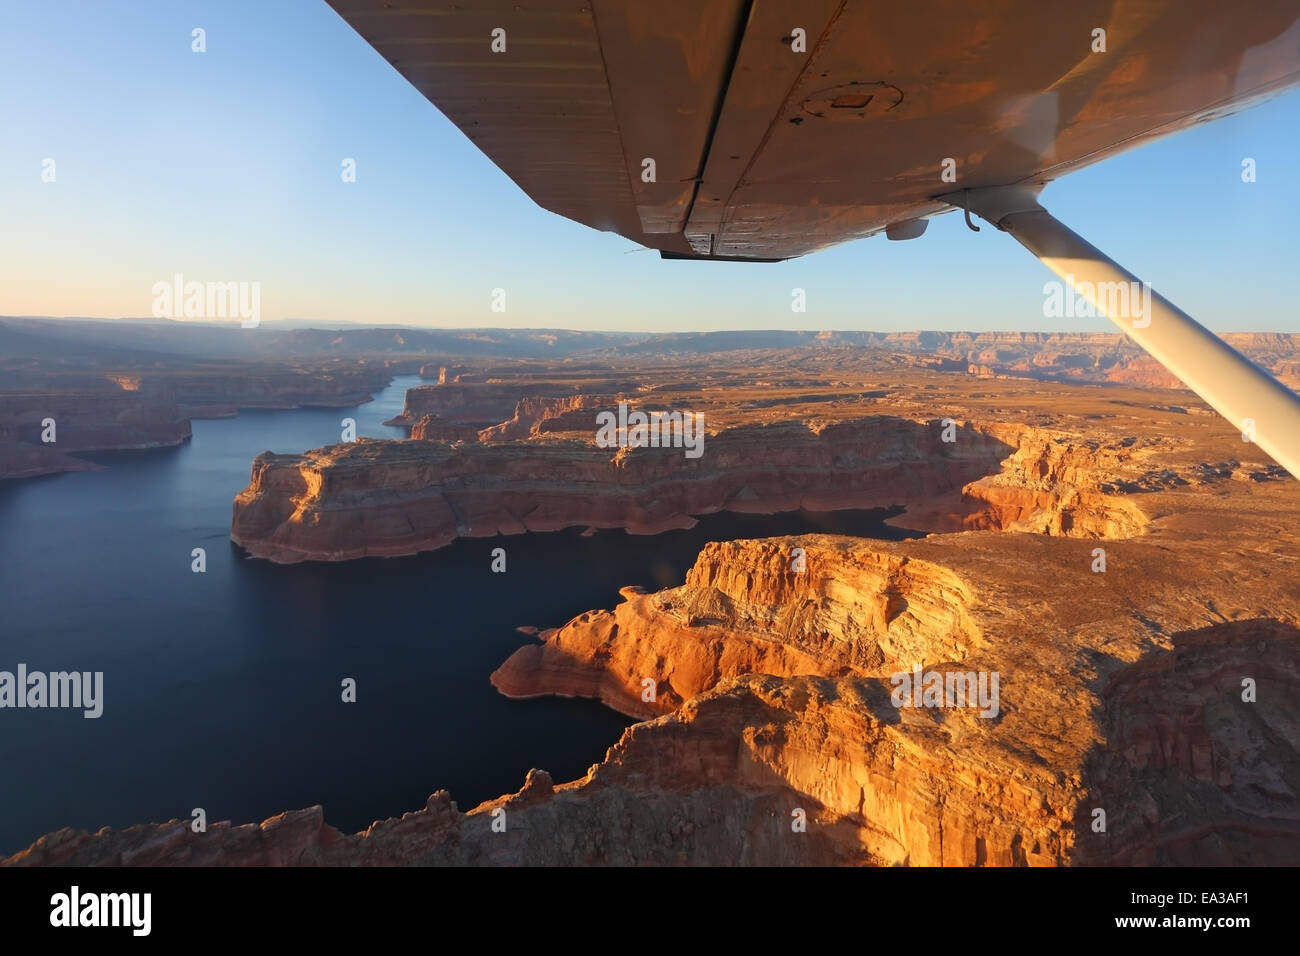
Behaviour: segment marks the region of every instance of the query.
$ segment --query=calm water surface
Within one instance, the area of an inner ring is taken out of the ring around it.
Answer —
[[[232,498],[248,484],[251,459],[264,450],[295,452],[339,441],[342,417],[356,418],[360,436],[404,437],[380,422],[400,412],[405,389],[421,380],[399,376],[374,402],[350,409],[244,412],[234,419],[193,422],[193,440],[178,448],[94,455],[103,470],[0,484],[0,669],[104,671],[103,716],[85,720],[80,710],[0,710],[0,855],[64,825],[90,829],[182,817],[203,806],[210,821],[256,822],[283,810],[323,803],[327,821],[347,831],[423,806],[430,791],[447,788],[462,808],[519,788],[529,767],[547,768],[558,782],[583,775],[631,721],[591,700],[510,701],[494,692],[488,674],[528,638],[514,632],[517,625],[555,626],[588,608],[613,607],[623,584],[656,588],[680,583],[701,546],[708,540],[820,531],[902,538],[877,512],[706,517],[695,529],[645,537],[609,531],[585,538],[577,531],[464,541],[411,558],[283,566],[248,558],[228,541]],[[506,547],[508,572],[490,573],[490,550]],[[342,703],[339,683],[348,676],[357,681],[357,703]],[[206,549],[206,574],[191,572],[191,549]]]

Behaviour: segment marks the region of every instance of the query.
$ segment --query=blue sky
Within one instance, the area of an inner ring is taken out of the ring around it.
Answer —
[[[920,240],[892,243],[879,236],[776,265],[666,262],[620,237],[591,230],[541,210],[320,0],[0,0],[0,314],[142,316],[150,314],[152,284],[180,272],[190,279],[260,281],[263,316],[425,325],[650,330],[771,328],[1112,330],[1104,319],[1044,319],[1042,285],[1053,277],[1011,239],[988,228],[973,235],[956,215],[938,217]],[[1050,185],[1042,200],[1054,214],[1212,329],[1300,331],[1293,287],[1300,256],[1300,191],[1294,187],[1300,146],[1300,91],[1124,154]],[[343,157],[357,159],[358,182],[344,185],[339,174]],[[1258,182],[1241,183],[1241,160],[1248,155],[1258,163]],[[791,313],[790,291],[807,289],[808,312]],[[488,311],[494,287],[507,289],[507,312]],[[207,53],[192,53],[192,28],[206,29]],[[57,182],[41,182],[42,159],[54,158]]]

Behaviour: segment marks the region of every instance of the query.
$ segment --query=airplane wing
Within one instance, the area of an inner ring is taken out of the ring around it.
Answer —
[[[1294,0],[1254,0],[1246,6],[1214,0],[913,0],[907,3],[848,0],[490,0],[327,0],[341,16],[538,204],[557,214],[675,256],[770,260],[793,257],[890,228],[903,237],[919,230],[904,224],[952,209],[937,197],[962,189],[1046,181],[1145,141],[1230,112],[1260,97],[1300,83],[1300,5]]]
[[[1125,149],[1221,116],[1300,83],[1300,2],[1296,0],[1069,0],[908,0],[475,0],[464,5],[424,0],[328,0],[341,16],[542,207],[661,251],[663,257],[773,262],[880,232],[899,240],[919,237],[930,217],[961,207],[1010,234],[1292,474],[1300,477],[1300,398],[1054,218],[1036,202],[1044,183]]]

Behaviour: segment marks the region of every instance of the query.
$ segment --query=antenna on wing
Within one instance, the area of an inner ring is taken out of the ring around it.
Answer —
[[[980,227],[974,224],[971,218],[971,214],[969,206],[969,195],[970,189],[964,190],[964,196],[966,200],[963,204],[963,208],[966,225],[973,231],[980,232]]]

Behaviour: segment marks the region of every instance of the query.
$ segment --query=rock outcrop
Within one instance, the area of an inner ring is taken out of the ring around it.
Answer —
[[[1092,575],[1082,548],[1069,570],[1036,545],[1017,557],[1005,535],[961,539],[867,545],[847,539],[807,537],[709,545],[681,587],[646,595],[628,589],[614,612],[587,612],[517,652],[492,677],[506,694],[595,696],[632,717],[689,713],[740,698],[762,700],[766,713],[736,727],[741,750],[794,793],[816,798],[822,818],[857,822],[855,841],[874,862],[930,865],[1267,863],[1294,860],[1300,848],[1300,593],[1293,585],[1282,599],[1259,585],[1209,584],[1198,595],[1176,585],[1178,571],[1158,565],[1164,546],[1126,544],[1123,555],[1132,583]],[[898,707],[891,697],[899,674],[917,671],[1000,675],[997,707]],[[1138,591],[1167,602],[1181,591],[1186,602],[1159,630],[1137,609]],[[789,569],[795,547],[803,549],[804,572]],[[1215,558],[1211,545],[1192,559]]]
[[[472,424],[459,424],[447,421],[435,415],[425,414],[411,426],[410,437],[415,440],[442,441],[477,441],[479,437],[479,426]]]
[[[36,444],[8,439],[0,439],[0,479],[19,479],[70,472],[93,470],[99,466],[87,461],[59,451],[46,444]]]
[[[596,415],[603,410],[616,409],[617,401],[607,396],[580,394],[561,398],[524,398],[517,403],[512,417],[508,420],[480,431],[477,436],[480,441],[511,441],[524,440],[544,433],[577,430],[595,431]]]
[[[488,427],[509,418],[518,402],[524,398],[568,396],[575,392],[573,385],[564,383],[531,382],[526,384],[508,383],[457,383],[420,386],[408,389],[402,413],[384,424],[395,426],[411,426],[427,415],[454,424]]]
[[[1135,473],[1134,467],[1150,459],[1131,443],[1113,442],[1045,429],[1003,424],[983,425],[988,433],[1016,449],[997,473],[975,480],[963,488],[966,510],[961,525],[968,529],[996,529],[1078,537],[1123,538],[1141,533],[1149,519],[1135,500],[1115,493],[1119,484],[1151,480],[1149,472]]]
[[[89,469],[97,466],[74,457],[78,452],[165,447],[181,444],[191,436],[190,422],[173,402],[132,392],[102,391],[45,393],[41,392],[0,393],[0,478],[16,478]]]
[[[318,363],[303,369],[214,363],[199,367],[139,367],[106,371],[83,369],[24,369],[0,373],[0,478],[18,478],[98,467],[73,457],[80,452],[155,448],[178,445],[191,438],[191,419],[232,417],[241,409],[284,409],[304,407],[346,407],[369,401],[372,392],[384,386],[392,374],[386,369],[338,363]],[[49,420],[54,422],[55,441],[44,441]]]
[[[579,375],[570,381],[538,381],[530,379],[477,380],[482,377],[461,373],[448,382],[446,368],[439,368],[438,385],[421,385],[407,390],[403,411],[384,424],[399,427],[411,427],[426,416],[453,425],[472,425],[479,429],[489,429],[507,422],[521,407],[525,416],[546,407],[545,402],[555,400],[565,401],[596,392],[613,392],[637,389],[636,380],[590,380]]]
[[[614,614],[589,613],[543,635],[546,655],[520,651],[493,678],[521,693],[593,694],[646,721],[633,726],[583,778],[563,785],[534,770],[520,790],[461,813],[446,792],[435,793],[424,808],[347,836],[326,824],[320,806],[282,815],[256,825],[217,824],[196,835],[185,820],[97,832],[59,830],[5,861],[9,865],[706,864],[1094,865],[1287,862],[1300,853],[1300,591],[1268,589],[1238,573],[1268,545],[1261,535],[1223,558],[1213,541],[1192,543],[1182,561],[1225,560],[1235,573],[1191,583],[1167,558],[1160,531],[1117,545],[1110,574],[1089,572],[1087,542],[979,531],[893,543],[816,535],[710,545],[682,586],[651,595],[628,590]],[[918,670],[999,677],[988,701],[898,698],[898,676]],[[1168,611],[1159,627],[1141,612],[1153,600]],[[646,707],[645,678],[663,691]],[[788,565],[795,547],[803,549],[804,571]]]
[[[134,449],[170,446],[182,443],[191,436],[190,423],[173,402],[129,392],[95,392],[48,394],[42,393],[0,393],[0,437],[32,444],[43,444],[42,437],[47,428],[46,422],[52,422],[54,449],[66,453],[115,449]]]
[[[926,422],[891,416],[726,428],[705,437],[706,455],[688,459],[679,448],[602,449],[580,438],[539,438],[547,425],[577,414],[592,422],[584,397],[561,400],[529,400],[500,431],[479,432],[482,443],[363,441],[296,454],[263,454],[254,461],[250,485],[235,499],[231,538],[251,554],[280,562],[402,555],[442,547],[456,539],[586,526],[649,533],[693,525],[695,516],[726,510],[754,513],[905,506],[909,511],[893,521],[918,531],[998,529],[1076,537],[1121,538],[1141,533],[1148,519],[1137,501],[1118,492],[1187,479],[1153,473],[1149,464],[1159,440],[1136,441],[1105,435],[1089,438],[1057,429],[983,421]],[[530,441],[496,440],[527,425]]]
[[[1011,449],[983,432],[966,428],[960,441],[943,442],[940,424],[883,417],[833,424],[786,424],[736,428],[706,436],[707,454],[689,459],[681,448],[602,449],[580,440],[466,445],[410,441],[360,441],[295,455],[262,454],[254,461],[250,485],[235,498],[231,539],[252,554],[282,562],[401,555],[444,546],[457,538],[556,530],[575,525],[650,533],[694,524],[693,516],[725,509],[754,513],[890,506],[959,494],[963,485],[994,470]]]
[[[963,580],[935,564],[862,549],[829,562],[792,542],[723,542],[707,544],[681,587],[648,595],[626,588],[615,611],[588,611],[561,628],[544,632],[542,645],[525,645],[491,676],[494,685],[507,696],[526,697],[539,693],[598,698],[622,713],[644,718],[669,712],[714,687],[721,678],[743,674],[846,676],[879,676],[909,669],[915,664],[962,660],[984,642],[969,612],[970,594]],[[653,699],[647,702],[647,680],[652,681]]]

